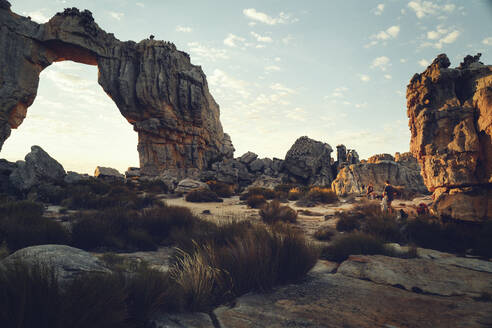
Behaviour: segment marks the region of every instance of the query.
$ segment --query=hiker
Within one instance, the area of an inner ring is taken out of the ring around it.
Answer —
[[[367,187],[366,197],[370,199],[373,199],[374,197],[374,188],[371,182]]]
[[[385,182],[385,186],[383,192],[383,201],[381,201],[386,203],[385,206],[387,211],[389,211],[389,213],[393,213],[393,208],[392,210],[391,204],[394,198],[394,188],[390,185],[389,180],[386,180]]]

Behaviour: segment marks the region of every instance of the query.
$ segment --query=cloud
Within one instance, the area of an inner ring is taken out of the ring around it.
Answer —
[[[251,32],[251,35],[259,42],[269,43],[273,41],[271,37],[267,36],[262,36],[254,32]]]
[[[234,78],[223,71],[219,69],[215,69],[212,75],[208,79],[210,84],[214,89],[219,90],[227,90],[227,92],[232,92],[245,99],[250,96],[250,92],[248,89],[248,82]]]
[[[224,60],[229,58],[225,49],[220,49],[211,47],[201,44],[198,42],[191,42],[187,44],[189,48],[190,53],[194,56],[199,59],[206,60],[214,62],[218,60]]]
[[[280,83],[275,83],[270,86],[271,89],[279,92],[279,94],[284,95],[297,93],[292,89],[285,86]]]
[[[265,69],[267,71],[281,71],[281,68],[279,66],[273,65],[268,65],[270,66],[266,66]]]
[[[244,38],[237,36],[231,33],[229,33],[227,37],[224,39],[223,43],[228,46],[231,47],[236,47],[239,45],[235,42],[244,42],[245,40]]]
[[[142,8],[146,7],[145,6],[145,4],[141,2],[136,2],[136,5]]]
[[[112,19],[120,20],[124,17],[124,13],[118,12],[109,12],[110,17],[114,18]]]
[[[390,61],[390,59],[386,56],[381,56],[374,59],[370,67],[374,69],[374,68],[378,68],[382,70],[382,71],[386,71],[389,66],[391,66]]]
[[[424,59],[420,59],[422,60],[418,61],[419,65],[423,67],[427,67],[430,63],[426,60]]]
[[[389,74],[385,74],[384,77],[385,79],[390,80],[392,79],[392,76]]]
[[[367,102],[363,102],[365,103],[355,104],[356,109],[357,107],[358,109],[367,107],[368,103]]]
[[[306,114],[307,114],[305,109],[298,107],[295,108],[290,110],[286,110],[285,115],[286,117],[293,120],[302,122],[306,121]]]
[[[406,63],[407,61],[407,59],[403,58],[401,58],[400,61],[402,63]]]
[[[400,31],[400,26],[396,25],[395,25],[388,28],[370,36],[371,42],[364,47],[370,47],[376,45],[381,41],[386,41],[390,39],[395,39],[397,38]]]
[[[194,30],[190,27],[188,27],[179,25],[176,27],[176,31],[178,32],[189,33],[193,31]]]
[[[423,47],[431,46],[437,49],[441,49],[444,44],[450,44],[455,42],[461,33],[459,30],[447,28],[443,27],[443,25],[438,25],[435,30],[427,31],[426,36],[427,40],[432,40],[423,42],[420,46]]]
[[[457,30],[451,32],[441,39],[435,44],[435,48],[440,49],[442,48],[443,44],[450,44],[455,42],[460,35],[460,32]]]
[[[283,38],[282,39],[282,43],[286,44],[284,45],[289,45],[294,38],[293,36],[289,34],[289,35]]]
[[[415,0],[409,2],[407,6],[415,12],[416,16],[420,19],[426,16],[439,15],[445,13],[451,13],[457,7],[453,4],[440,5],[434,2],[430,1]]]
[[[381,3],[380,5],[379,3],[375,9],[373,9],[374,14],[378,16],[382,14],[384,10],[385,6],[385,5]]]
[[[364,82],[369,82],[370,80],[370,76],[365,74],[360,74],[358,75],[361,81]]]
[[[251,20],[263,23],[269,25],[284,24],[296,22],[299,20],[293,17],[289,14],[282,12],[275,18],[268,15],[266,13],[260,12],[253,8],[243,9],[243,14]]]
[[[41,24],[41,23],[45,23],[49,21],[49,17],[44,13],[45,9],[41,9],[39,10],[27,12],[22,12],[23,15],[27,17],[28,15],[34,21]]]
[[[488,46],[492,45],[492,37],[487,37],[489,38],[486,38],[482,40],[482,44],[486,45],[490,45]]]

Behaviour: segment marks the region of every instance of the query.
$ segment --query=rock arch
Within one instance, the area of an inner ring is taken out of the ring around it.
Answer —
[[[229,136],[223,132],[219,117],[220,113],[219,107],[209,92],[206,77],[200,66],[192,65],[188,54],[177,50],[173,43],[153,40],[143,40],[138,43],[131,41],[122,42],[113,35],[104,31],[95,23],[91,13],[72,8],[57,14],[44,24],[39,24],[12,12],[8,1],[0,0],[0,91],[0,151],[12,128],[18,127],[26,116],[27,110],[36,97],[40,72],[54,62],[68,60],[99,67],[98,82],[115,103],[123,115],[138,134],[138,148],[141,170],[147,174],[156,174],[169,169],[177,169],[182,172],[188,169],[203,169],[224,158],[232,158],[234,149]]]

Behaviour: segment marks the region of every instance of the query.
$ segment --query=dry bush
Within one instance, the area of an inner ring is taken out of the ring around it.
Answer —
[[[290,189],[288,193],[288,199],[292,201],[295,201],[300,199],[304,196],[304,192],[299,189],[298,187],[293,187],[295,188]]]
[[[311,201],[326,204],[330,204],[334,203],[338,201],[338,198],[335,192],[330,188],[313,187],[306,193],[306,198]]]
[[[240,196],[240,200],[246,200],[252,196],[255,195],[259,195],[263,196],[266,200],[270,200],[275,198],[276,194],[274,190],[266,188],[260,187],[251,187],[244,193]]]
[[[264,206],[267,202],[264,196],[263,195],[255,194],[251,194],[247,199],[247,205],[252,208],[260,208]]]
[[[273,200],[264,206],[263,206],[259,213],[263,221],[268,224],[273,224],[280,221],[283,222],[295,223],[297,219],[297,212],[288,206],[282,206],[278,200]]]
[[[361,254],[365,255],[386,254],[387,250],[382,242],[374,237],[363,233],[353,233],[349,234],[345,234],[334,240],[332,244],[323,249],[322,257],[332,261],[341,262],[347,259],[351,255],[357,255]]]
[[[359,215],[351,213],[342,213],[336,225],[336,229],[339,231],[344,232],[350,232],[359,229],[361,224],[360,223],[360,219]]]
[[[337,233],[336,229],[333,228],[328,226],[322,226],[316,230],[313,236],[318,240],[323,241],[330,241]]]
[[[208,189],[202,188],[204,189],[196,189],[191,191],[185,196],[185,200],[189,202],[222,202],[224,201],[220,198],[218,196],[214,191]]]
[[[220,197],[228,198],[234,195],[234,186],[226,183],[212,180],[213,181],[207,181],[206,183],[213,192],[214,192]]]

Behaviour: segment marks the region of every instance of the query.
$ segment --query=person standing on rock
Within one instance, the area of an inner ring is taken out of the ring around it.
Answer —
[[[393,208],[392,210],[391,204],[394,198],[394,189],[390,184],[388,180],[385,181],[385,186],[383,191],[383,195],[382,206],[383,212],[389,211],[389,213],[393,213]]]

